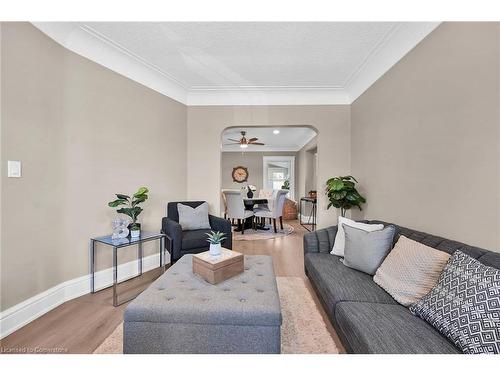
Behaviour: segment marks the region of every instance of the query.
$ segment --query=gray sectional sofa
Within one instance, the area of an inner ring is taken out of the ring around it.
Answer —
[[[372,276],[347,267],[342,264],[339,257],[330,254],[338,228],[333,226],[304,235],[304,260],[306,273],[321,299],[329,317],[348,353],[460,353],[455,346],[425,321],[411,314],[407,308],[399,304],[387,293],[374,282]],[[402,235],[431,247],[450,253],[460,250],[486,265],[500,269],[500,254],[436,236],[406,228],[393,224],[397,228],[394,242]],[[385,225],[390,223],[375,221],[362,221],[369,224],[381,223]]]

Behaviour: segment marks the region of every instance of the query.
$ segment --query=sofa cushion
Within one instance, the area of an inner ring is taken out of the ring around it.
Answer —
[[[307,253],[305,256],[305,266],[309,275],[321,296],[330,314],[335,310],[335,305],[341,301],[354,301],[377,302],[392,304],[396,304],[396,301],[373,281],[371,276],[362,272],[347,267],[341,262],[341,258],[333,255],[321,253]]]
[[[195,230],[185,231],[182,232],[182,249],[185,250],[198,248],[209,247],[207,240],[207,234],[211,230],[204,229]]]
[[[404,307],[400,305],[362,302],[341,302],[336,307],[335,316],[339,333],[345,340],[349,351],[357,353],[398,354],[427,353],[431,354],[440,353],[446,354],[459,353],[458,349],[443,336],[438,333],[435,329],[424,321],[414,316]]]
[[[480,262],[487,266],[493,267],[497,269],[500,269],[500,253],[496,252],[487,252],[478,259]]]

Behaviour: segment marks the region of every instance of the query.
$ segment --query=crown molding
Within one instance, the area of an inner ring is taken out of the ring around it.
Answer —
[[[304,138],[304,139],[299,146],[300,146],[299,150],[298,151],[302,150],[305,146],[315,138],[318,135],[315,131],[312,135],[311,133],[310,136]]]
[[[341,104],[350,104],[350,98],[348,94],[345,90],[335,87],[268,87],[234,87],[212,88],[195,88],[188,91],[188,96],[187,105],[193,106],[212,105],[318,105]]]
[[[441,22],[408,22],[399,24],[389,32],[367,57],[363,63],[358,67],[345,84],[345,89],[349,94],[351,103],[355,101],[358,97],[372,85],[438,26]]]
[[[266,86],[229,87],[215,86],[189,86],[115,42],[82,23],[70,22],[33,22],[35,27],[66,48],[107,68],[188,106],[245,105],[349,105],[439,25],[439,22],[410,22],[400,23],[388,32],[347,79],[343,87],[289,86],[280,87]]]
[[[88,27],[80,23],[72,22],[32,22],[34,26],[67,49],[80,55],[111,70],[186,105],[187,88],[180,82],[154,65],[150,64],[130,51],[100,34]]]

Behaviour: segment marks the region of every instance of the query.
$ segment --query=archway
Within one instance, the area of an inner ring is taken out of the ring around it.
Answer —
[[[226,189],[246,189],[250,186],[257,196],[284,187],[289,191],[288,198],[295,203],[292,207],[288,205],[286,218],[293,218],[293,210],[297,211],[300,198],[306,196],[312,191],[317,191],[319,186],[317,175],[318,147],[317,142],[318,130],[310,125],[264,125],[242,126],[235,125],[224,128],[220,135],[220,167],[219,190]],[[310,203],[304,203],[303,212],[311,212]],[[224,204],[221,199],[219,206],[220,214],[224,214]],[[251,139],[254,143],[246,144]]]

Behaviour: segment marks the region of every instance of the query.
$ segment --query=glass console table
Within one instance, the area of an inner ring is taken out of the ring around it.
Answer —
[[[143,258],[142,244],[149,241],[159,240],[159,266],[160,268],[164,267],[165,250],[164,243],[165,234],[141,231],[141,236],[136,238],[127,237],[120,239],[112,239],[111,235],[93,238],[90,239],[91,274],[91,293],[95,293],[100,290],[95,289],[95,256],[96,242],[113,247],[113,286],[113,306],[117,306],[129,301],[137,296],[135,296],[119,303],[118,302],[117,290],[118,278],[118,249],[134,245],[138,245],[138,274],[125,280],[121,280],[120,283],[141,276],[143,272],[142,258]],[[107,287],[99,289],[106,289]]]

